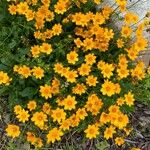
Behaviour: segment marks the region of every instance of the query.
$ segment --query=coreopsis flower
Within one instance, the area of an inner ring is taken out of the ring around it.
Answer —
[[[79,119],[84,120],[87,115],[88,115],[85,109],[86,108],[80,108],[76,111],[76,115]]]
[[[42,107],[42,111],[48,115],[50,115],[51,111],[51,107],[49,103],[44,103]]]
[[[31,47],[31,52],[33,57],[35,58],[39,57],[40,51],[40,47],[41,46],[35,45]]]
[[[44,77],[44,70],[40,67],[34,67],[32,70],[33,76],[34,74],[35,78],[40,79],[43,77]]]
[[[52,116],[54,123],[56,120],[59,124],[60,123],[65,120],[66,116],[66,114],[63,109],[58,108],[54,110],[52,110],[51,118]]]
[[[63,1],[59,2],[59,0],[54,6],[55,11],[54,9],[54,11],[58,14],[64,14],[67,10],[67,6],[64,0],[64,3]]]
[[[86,87],[83,83],[81,84],[77,84],[74,88],[73,86],[72,92],[75,94],[81,95],[86,92]]]
[[[98,84],[97,77],[95,77],[92,75],[91,75],[87,77],[86,80],[87,85],[92,86],[96,86],[97,82]]]
[[[23,108],[19,105],[15,105],[17,106],[14,106],[14,111],[17,116],[19,113],[22,109]]]
[[[44,86],[40,86],[40,92],[42,97],[45,97],[45,99],[51,98],[52,96],[52,90],[51,86],[50,86],[46,84]]]
[[[87,64],[83,64],[79,67],[81,68],[78,68],[78,71],[81,76],[85,76],[89,75],[89,74],[91,71],[91,66],[90,66]]]
[[[86,137],[90,139],[95,138],[99,135],[99,128],[97,126],[93,125],[88,125],[88,127],[84,132],[86,133]]]
[[[20,67],[18,71],[18,73],[24,77],[25,78],[29,78],[27,77],[31,76],[31,70],[28,66],[24,65]]]
[[[20,129],[19,126],[12,124],[8,124],[7,129],[6,127],[6,131],[7,135],[13,138],[15,138],[19,136],[21,132],[20,133]]]
[[[75,109],[77,102],[75,99],[75,96],[72,96],[68,95],[63,101],[64,109],[66,110],[70,110]]]
[[[102,112],[101,116],[100,114],[100,119],[99,120],[101,124],[105,124],[109,122],[110,122],[110,118],[109,114],[107,114],[104,112]]]
[[[116,145],[120,146],[124,144],[125,141],[124,140],[122,137],[118,137],[114,139],[116,140],[115,141]]]
[[[101,91],[103,95],[106,95],[110,97],[115,94],[115,84],[110,81],[106,80],[105,81],[103,85],[102,83],[102,87],[100,91]]]
[[[47,143],[55,143],[53,142],[61,140],[61,135],[62,137],[63,133],[60,129],[54,128],[50,130],[47,135]]]
[[[71,125],[71,123],[69,119],[67,119],[63,121],[62,122],[59,128],[64,131],[69,130]]]
[[[122,106],[125,102],[124,98],[120,97],[121,98],[118,98],[116,102],[118,106]]]
[[[88,97],[88,101],[87,101],[85,106],[86,110],[91,112],[93,116],[94,115],[97,115],[102,107],[103,103],[101,99],[100,100],[96,94],[93,94]]]
[[[52,48],[51,44],[45,43],[43,43],[40,47],[40,51],[47,54],[51,54],[52,50]]]
[[[71,51],[71,52],[67,54],[67,57],[68,63],[73,64],[75,64],[78,60],[78,53],[75,51]]]
[[[138,22],[138,16],[136,14],[129,12],[127,12],[124,17],[125,22],[128,24],[133,24]]]
[[[85,56],[85,60],[86,64],[91,65],[93,65],[96,61],[96,56],[93,54],[88,54]]]
[[[127,92],[129,93],[124,95],[126,104],[130,106],[134,105],[134,100],[135,102],[134,96],[131,92]]]
[[[24,123],[29,120],[29,116],[30,116],[28,112],[29,111],[26,111],[23,109],[19,111],[16,117],[18,118],[19,122],[23,122]]]
[[[80,38],[76,38],[78,39],[74,39],[74,43],[76,44],[77,48],[81,48],[79,47],[83,46],[83,43]]]
[[[8,74],[2,71],[0,71],[0,85],[3,84],[5,85],[9,85],[11,80],[12,80],[8,75]]]
[[[118,68],[117,71],[118,75],[120,79],[126,78],[129,74],[129,70],[126,68]]]
[[[108,139],[107,140],[111,138],[113,138],[113,134],[117,133],[116,132],[115,127],[111,125],[111,126],[106,128],[104,132],[104,138]]]
[[[60,24],[55,24],[52,28],[52,33],[54,36],[57,35],[61,34],[62,30],[62,25]]]
[[[27,141],[31,143],[33,145],[34,145],[36,141],[36,137],[34,133],[30,132],[27,132],[26,135]]]
[[[28,102],[27,107],[30,111],[35,110],[37,106],[37,104],[35,100],[32,100]]]
[[[71,127],[77,127],[79,125],[80,121],[80,120],[75,114],[71,114],[73,115],[68,118],[69,119],[71,123]]]
[[[28,2],[19,2],[21,3],[17,4],[17,12],[20,14],[26,14],[27,10],[28,12],[29,7],[27,3]]]
[[[118,39],[117,42],[117,47],[119,48],[123,48],[124,47],[124,43],[123,39]]]
[[[119,61],[118,66],[121,68],[127,68],[128,64],[128,59],[127,61],[126,55],[122,54],[120,55],[119,56]]]
[[[122,129],[127,126],[128,122],[129,124],[129,120],[128,116],[122,113],[118,113],[118,115],[116,115],[116,117],[114,121],[112,123],[117,127],[120,129]]]
[[[108,78],[109,79],[113,74],[113,70],[115,69],[113,65],[111,64],[105,63],[105,65],[104,65],[100,68],[101,70],[102,75],[103,73],[104,78]]]
[[[16,15],[17,11],[17,6],[13,4],[9,5],[9,8],[8,9],[10,14],[12,15]]]
[[[131,28],[127,26],[123,26],[121,32],[122,37],[127,38],[129,38],[130,37],[132,33],[132,29]]]
[[[120,112],[119,106],[113,105],[111,105],[108,109],[110,114],[118,114],[116,113]]]
[[[67,78],[67,82],[73,83],[76,82],[76,78],[78,77],[77,71],[68,71],[65,76]]]
[[[128,56],[131,60],[135,60],[138,56],[138,51],[134,48],[136,47],[131,47],[131,48],[126,50],[128,54]]]
[[[35,12],[31,10],[27,10],[27,12],[25,14],[27,21],[30,21],[34,19]]]
[[[41,111],[42,112],[35,112],[32,117],[31,120],[33,123],[34,121],[34,124],[40,128],[43,128],[45,123],[45,122],[49,121],[47,119],[47,115],[45,114]]]
[[[83,41],[83,45],[85,48],[85,50],[92,50],[94,47],[94,42],[92,38],[87,38]]]

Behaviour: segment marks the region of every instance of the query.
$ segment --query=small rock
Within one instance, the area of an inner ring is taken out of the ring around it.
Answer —
[[[150,111],[146,110],[148,111],[144,111],[145,114],[150,115]]]

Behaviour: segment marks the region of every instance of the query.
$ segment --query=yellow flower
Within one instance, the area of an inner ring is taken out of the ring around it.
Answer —
[[[31,142],[32,145],[35,144],[36,140],[36,138],[34,134],[35,133],[29,132],[25,133],[27,134],[27,138],[26,136],[28,142]]]
[[[119,55],[119,64],[118,64],[120,68],[127,68],[128,64],[128,61],[125,55],[124,54],[120,54],[122,55]]]
[[[89,74],[91,71],[91,67],[87,64],[83,64],[79,67],[81,68],[78,68],[79,73],[82,77],[83,76],[89,75]]]
[[[114,125],[120,129],[122,129],[127,126],[127,125],[129,122],[128,116],[121,113],[118,113],[117,117],[113,123]]]
[[[43,43],[40,47],[40,51],[44,53],[49,54],[52,52],[52,48],[51,44],[45,43]]]
[[[19,121],[24,123],[29,120],[29,116],[30,116],[28,113],[28,111],[25,111],[23,108],[22,110],[18,112],[17,117]]]
[[[79,94],[80,95],[86,92],[86,86],[83,84],[77,84],[74,88],[73,86],[72,92],[75,94]]]
[[[82,120],[84,120],[87,115],[88,115],[85,109],[86,108],[79,108],[76,112],[76,117],[77,117]]]
[[[30,111],[35,110],[35,109],[37,106],[36,101],[34,100],[30,101],[29,101],[27,105],[27,107]]]
[[[17,12],[20,14],[24,14],[28,11],[29,7],[27,3],[28,2],[20,2],[17,6]]]
[[[123,145],[125,141],[124,140],[122,137],[119,137],[115,138],[115,143],[119,146]]]
[[[19,105],[16,105],[14,108],[14,110],[15,114],[19,114],[19,113],[22,109],[23,108]]]
[[[126,68],[118,68],[117,71],[118,75],[120,79],[126,78],[129,74],[129,70]]]
[[[27,10],[27,13],[26,11],[25,15],[27,19],[27,21],[30,21],[34,19],[34,17],[35,13],[31,10]]]
[[[57,141],[61,140],[61,135],[62,137],[63,133],[60,129],[54,128],[52,130],[51,129],[47,135],[47,143],[55,143],[53,142]]]
[[[75,109],[75,106],[77,103],[75,99],[75,96],[72,96],[68,95],[67,98],[66,97],[63,101],[65,111],[66,110],[70,110]]]
[[[130,150],[142,150],[139,148],[133,148]]]
[[[54,123],[56,120],[59,124],[60,123],[65,120],[66,116],[66,114],[63,109],[58,108],[54,110],[52,110],[52,113],[51,118],[52,116]]]
[[[88,125],[88,127],[84,132],[86,133],[86,137],[90,139],[95,138],[99,135],[99,128],[97,126],[93,125]]]
[[[6,131],[7,135],[13,138],[18,137],[20,134],[20,130],[19,126],[13,124],[9,124],[6,129]]]
[[[122,98],[118,98],[117,100],[117,104],[118,106],[122,106],[124,104],[125,100]]]
[[[51,111],[51,107],[49,103],[44,103],[44,105],[42,107],[43,112],[47,114],[48,115],[50,115]]]
[[[131,28],[127,26],[123,26],[121,32],[122,37],[123,37],[127,38],[131,36],[132,32],[132,29]]]
[[[110,118],[109,114],[107,114],[104,112],[102,112],[102,113],[99,120],[101,122],[99,123],[105,124],[109,122],[110,122]]]
[[[9,9],[8,7],[9,12],[11,15],[15,15],[17,12],[17,6],[16,6],[13,4],[9,5]]]
[[[94,47],[94,42],[92,38],[87,38],[83,41],[83,45],[85,48],[85,50],[92,50]]]
[[[92,75],[88,76],[86,79],[86,83],[90,86],[96,86],[97,82],[98,84],[97,77],[95,77]]]
[[[52,28],[52,33],[55,37],[55,35],[60,35],[62,31],[62,25],[60,24],[55,24]]]
[[[22,75],[24,78],[29,78],[27,77],[31,76],[31,72],[30,68],[25,65],[24,65],[21,67],[20,68],[18,73]]]
[[[93,115],[97,115],[102,107],[103,103],[101,99],[100,100],[96,94],[93,94],[88,97],[88,101],[86,103],[85,108],[86,108],[88,112],[89,110],[92,114]]]
[[[67,54],[67,57],[68,63],[73,64],[75,64],[78,60],[78,55],[76,51],[71,51],[71,52]]]
[[[88,54],[85,56],[85,60],[86,64],[92,65],[93,64],[96,62],[96,56],[93,54]]]
[[[134,105],[134,100],[135,102],[134,96],[131,92],[127,92],[129,93],[124,95],[125,96],[125,100],[126,104],[130,106],[133,105]]]
[[[61,128],[59,129],[66,131],[64,130],[69,130],[69,129],[71,125],[71,123],[69,119],[67,119],[63,121],[62,122],[59,128]]]
[[[72,82],[76,82],[76,78],[78,77],[77,71],[68,71],[66,74],[67,82],[74,83]]]
[[[58,14],[64,14],[67,10],[66,3],[62,1],[63,2],[59,2],[59,0],[55,6],[54,5],[55,10],[54,11]]]
[[[110,82],[112,81],[105,80],[104,84],[102,84],[102,87],[100,91],[101,91],[103,95],[106,95],[110,97],[115,94],[115,87],[114,83]]]
[[[113,138],[113,134],[116,133],[115,128],[116,127],[111,126],[109,127],[107,127],[104,132],[104,138],[108,139],[107,140],[111,138]]]
[[[45,123],[45,122],[49,121],[47,119],[47,115],[42,112],[35,112],[32,117],[31,120],[32,122],[33,120],[34,124],[40,128],[43,128]]]
[[[108,110],[109,110],[109,113],[113,115],[113,114],[117,114],[120,110],[119,111],[119,106],[113,105],[111,105]]]
[[[33,57],[36,58],[39,56],[40,52],[40,46],[36,45],[35,44],[32,48],[31,46],[31,52]]]
[[[103,74],[104,78],[108,78],[108,79],[114,74],[112,73],[114,69],[114,66],[111,64],[104,63],[106,64],[104,65],[100,68],[102,71],[101,73]]]
[[[117,42],[117,47],[120,48],[124,47],[124,41],[122,39],[118,39]]]
[[[52,96],[52,91],[51,86],[47,85],[46,83],[44,86],[40,86],[40,92],[42,97],[45,97],[45,99],[51,98]]]
[[[44,70],[40,67],[34,67],[32,70],[33,76],[34,74],[35,78],[40,79],[43,77],[44,77]]]
[[[8,74],[2,71],[0,71],[0,86],[2,84],[9,85],[11,80],[13,79],[9,78],[9,76],[7,75]]]

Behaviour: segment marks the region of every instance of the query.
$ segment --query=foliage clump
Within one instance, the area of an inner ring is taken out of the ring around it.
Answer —
[[[20,1],[9,1],[8,10],[12,17],[19,18],[23,23],[23,28],[29,29],[30,36],[24,39],[26,49],[23,51],[19,48],[15,50],[15,54],[19,55],[16,62],[13,63],[8,74],[4,70],[0,71],[0,83],[3,87],[7,87],[7,91],[15,91],[11,100],[15,97],[15,102],[12,104],[14,113],[18,122],[24,124],[29,123],[26,133],[21,133],[19,126],[10,123],[6,129],[8,136],[15,138],[23,134],[27,141],[36,147],[41,147],[47,144],[61,140],[62,136],[74,129],[78,131],[84,131],[86,137],[90,139],[101,137],[107,140],[111,139],[115,139],[116,145],[121,146],[125,144],[125,139],[130,133],[130,127],[128,113],[133,110],[134,102],[135,101],[133,87],[146,76],[143,62],[139,61],[135,63],[132,62],[137,59],[139,53],[148,47],[148,40],[144,37],[143,32],[146,27],[147,20],[138,24],[139,19],[137,15],[126,10],[127,0],[115,0],[119,8],[119,12],[123,13],[123,25],[120,30],[115,30],[112,25],[113,16],[116,12],[111,6],[104,6],[97,10],[95,5],[102,4],[100,0],[34,0]],[[132,26],[136,28],[133,30]]]

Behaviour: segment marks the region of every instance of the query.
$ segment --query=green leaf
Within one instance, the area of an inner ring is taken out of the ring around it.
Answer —
[[[21,92],[20,93],[21,96],[24,97],[33,98],[33,96],[37,93],[37,89],[32,87],[28,87],[26,88]]]
[[[109,146],[110,145],[106,142],[108,141],[103,141],[97,144],[96,145],[97,150],[107,150]]]

